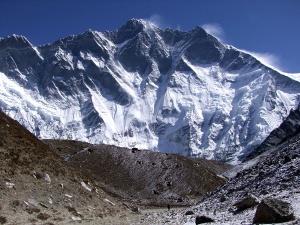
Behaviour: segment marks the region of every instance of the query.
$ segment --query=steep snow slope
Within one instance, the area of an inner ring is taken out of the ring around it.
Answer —
[[[187,156],[202,157],[236,163],[241,160],[256,146],[261,143],[268,134],[281,123],[291,109],[299,104],[300,82],[264,65],[250,55],[231,46],[223,45],[201,28],[197,27],[188,32],[170,29],[162,30],[147,21],[132,19],[119,29],[102,33],[90,30],[78,35],[73,35],[50,44],[37,47],[32,46],[25,37],[15,35],[0,39],[0,106],[6,113],[20,122],[40,138],[71,139],[129,147],[135,147],[173,153],[179,153]]]

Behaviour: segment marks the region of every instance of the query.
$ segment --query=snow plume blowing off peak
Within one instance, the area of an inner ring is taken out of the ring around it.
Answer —
[[[239,162],[267,137],[272,130],[280,125],[291,109],[298,107],[300,92],[300,82],[264,65],[250,54],[223,44],[200,27],[187,31],[168,29],[163,30],[154,25],[148,26],[144,20],[133,19],[117,30],[103,32],[88,32],[63,38],[51,44],[35,47],[30,44],[23,45],[9,37],[0,39],[0,108],[10,116],[17,120],[37,136],[44,139],[70,139],[128,147],[133,147],[171,153],[176,153],[192,157],[201,157],[235,163]]]

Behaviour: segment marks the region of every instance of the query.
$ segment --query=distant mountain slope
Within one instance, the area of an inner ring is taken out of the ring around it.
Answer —
[[[100,145],[93,145],[83,142],[56,140],[44,140],[53,150],[65,158],[66,161],[83,171],[98,182],[103,188],[113,194],[137,203],[141,205],[146,205],[167,206],[167,204],[173,205],[189,205],[194,204],[208,192],[225,183],[225,179],[219,176],[215,172],[216,168],[220,169],[224,171],[231,167],[228,165],[222,165],[221,163],[202,159],[196,161],[182,156],[143,150],[122,148],[114,146]]]
[[[17,122],[8,117],[0,110],[0,200],[0,224],[73,224],[77,219],[88,224],[95,224],[108,223],[115,224],[119,223],[119,216],[125,215],[130,216],[133,214],[121,204],[119,200],[112,197],[99,188],[92,179],[83,174],[73,167],[67,164],[46,145],[25,129]],[[108,199],[114,203],[114,206],[103,200]],[[89,190],[85,187],[92,188]],[[92,219],[93,223],[89,223]],[[83,181],[86,186],[83,186]]]
[[[299,82],[264,65],[252,56],[231,46],[224,45],[200,27],[195,28],[188,32],[170,29],[162,30],[147,21],[132,19],[119,29],[102,33],[90,30],[78,35],[73,35],[59,40],[51,44],[35,47],[24,37],[15,35],[0,39],[0,107],[7,113],[26,127],[37,136],[44,139],[69,139],[108,144],[132,148],[136,147],[170,153],[179,153],[186,156],[201,157],[236,163],[240,161],[267,137],[272,130],[279,126],[290,110],[298,107],[300,88]]]
[[[300,104],[297,109],[294,110],[292,109],[287,117],[278,128],[274,129],[266,139],[253,151],[245,158],[245,161],[252,159],[266,151],[267,151],[275,147],[296,135],[300,133]]]

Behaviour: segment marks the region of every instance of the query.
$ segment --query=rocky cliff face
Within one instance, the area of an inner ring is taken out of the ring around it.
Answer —
[[[96,143],[112,144],[127,147],[134,147],[172,153],[178,153],[188,156],[216,159],[234,163],[239,161],[265,139],[268,134],[281,123],[291,109],[295,108],[299,103],[300,83],[265,66],[252,56],[230,46],[224,45],[199,27],[187,32],[169,29],[162,30],[147,21],[132,19],[119,29],[102,33],[89,30],[81,34],[67,37],[50,44],[35,47],[24,37],[15,35],[0,39],[0,107],[8,114],[20,122],[40,138],[74,139]]]
[[[287,140],[291,139],[294,136],[300,133],[300,106],[298,106],[298,108],[294,110],[291,110],[288,116],[282,123],[278,128],[274,129],[266,139],[254,150],[245,158],[245,161],[252,159],[267,151],[272,149],[281,144]]]

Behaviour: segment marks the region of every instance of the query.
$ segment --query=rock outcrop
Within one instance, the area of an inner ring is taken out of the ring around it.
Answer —
[[[278,199],[268,198],[266,198],[258,205],[253,221],[254,224],[258,224],[265,223],[269,224],[272,223],[281,223],[290,221],[294,219],[294,211],[290,203],[288,203]]]

